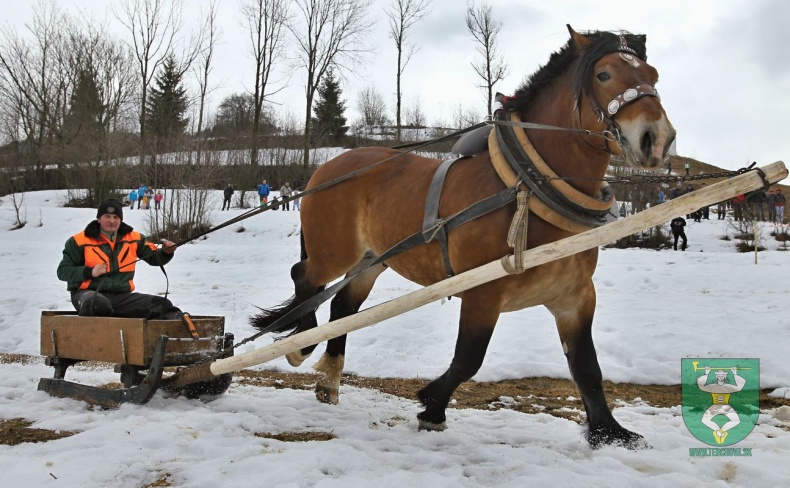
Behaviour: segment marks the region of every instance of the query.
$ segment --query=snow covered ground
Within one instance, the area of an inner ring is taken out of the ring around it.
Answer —
[[[448,410],[448,431],[441,433],[417,432],[418,402],[356,388],[342,386],[339,406],[318,404],[312,392],[233,385],[225,395],[211,403],[157,396],[147,405],[102,412],[75,400],[55,399],[35,390],[39,377],[51,376],[51,369],[41,364],[0,364],[0,419],[23,417],[35,422],[33,427],[79,431],[77,435],[51,442],[0,447],[0,480],[3,486],[145,486],[161,478],[178,487],[227,486],[493,486],[786,486],[790,473],[790,425],[764,410],[753,433],[735,447],[752,448],[752,457],[690,457],[688,448],[705,447],[688,432],[678,408],[656,408],[646,404],[624,405],[613,414],[627,428],[643,434],[654,449],[634,452],[614,447],[591,451],[578,424],[546,415],[527,415],[511,411]],[[781,245],[768,236],[770,226],[762,229],[766,247],[755,266],[754,253],[736,253],[733,242],[719,239],[727,232],[726,221],[711,220],[687,225],[690,248],[685,252],[604,249],[595,278],[598,294],[594,337],[605,380],[651,384],[680,384],[680,359],[686,357],[759,357],[762,387],[790,397],[786,355],[790,345],[790,316],[785,313],[790,292],[790,253],[777,251]],[[246,322],[256,307],[275,305],[293,294],[288,271],[299,255],[298,212],[269,211],[179,249],[168,269],[170,298],[182,309],[201,315],[225,315],[227,329],[241,339],[255,332]],[[42,310],[71,310],[64,284],[54,276],[65,240],[95,218],[95,210],[64,208],[65,192],[26,193],[23,207],[28,225],[12,232],[14,213],[9,197],[2,197],[0,210],[0,351],[4,353],[39,354],[39,315]],[[347,350],[346,371],[368,376],[434,378],[446,370],[452,355],[460,302],[453,300],[426,306],[350,335]],[[570,378],[550,313],[540,307],[502,315],[478,381],[543,375]],[[388,270],[377,283],[368,305],[391,299],[418,288]],[[324,442],[291,443],[253,436],[254,432],[331,431],[337,438]],[[169,285],[158,268],[139,266],[136,281],[141,292],[164,293]],[[112,371],[74,370],[69,378],[94,385],[118,379]],[[125,221],[144,233],[144,211],[125,210]],[[219,212],[221,197],[218,191],[212,221],[215,225],[242,211]],[[257,368],[292,370],[282,358]],[[240,352],[271,343],[271,338],[262,338]],[[327,321],[327,306],[321,308],[318,320]],[[296,370],[310,371],[311,360]]]

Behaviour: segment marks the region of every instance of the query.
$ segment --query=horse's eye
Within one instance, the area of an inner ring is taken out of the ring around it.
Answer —
[[[597,74],[597,79],[602,82],[609,80],[611,78],[609,74],[606,72],[602,72]]]

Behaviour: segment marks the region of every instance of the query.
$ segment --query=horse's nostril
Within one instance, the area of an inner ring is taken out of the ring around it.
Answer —
[[[646,131],[643,135],[641,140],[641,144],[640,144],[643,154],[648,155],[652,154],[653,143],[653,139],[652,135],[650,131]]]

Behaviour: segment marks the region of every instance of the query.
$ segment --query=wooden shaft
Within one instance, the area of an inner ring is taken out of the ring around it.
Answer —
[[[507,275],[502,262],[498,260],[341,319],[295,335],[258,349],[232,357],[218,360],[210,364],[210,372],[216,376],[267,362],[289,353],[369,326],[448,296],[453,295]],[[711,205],[763,187],[764,182],[754,170],[682,196],[634,215],[570,237],[523,252],[523,268],[528,269],[624,238],[637,232],[666,222],[679,215],[690,213],[704,206]],[[789,174],[782,161],[763,167],[767,182],[775,183],[785,178]],[[508,260],[513,264],[514,257],[509,255]]]

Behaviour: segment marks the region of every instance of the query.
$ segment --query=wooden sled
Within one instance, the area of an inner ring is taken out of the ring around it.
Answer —
[[[191,316],[198,338],[194,338],[188,327],[181,320],[151,320],[131,318],[99,317],[79,317],[75,312],[43,311],[41,318],[41,355],[46,356],[45,364],[54,367],[54,378],[41,378],[37,389],[56,397],[77,399],[106,408],[114,408],[123,403],[143,404],[149,401],[160,387],[171,395],[208,399],[224,393],[230,386],[232,375],[222,375],[209,380],[180,386],[170,385],[163,375],[165,367],[182,367],[193,366],[233,356],[233,335],[224,331],[224,317],[208,316]],[[115,372],[119,373],[123,388],[113,389],[74,383],[64,379],[68,367],[83,361],[97,361],[115,363]]]

